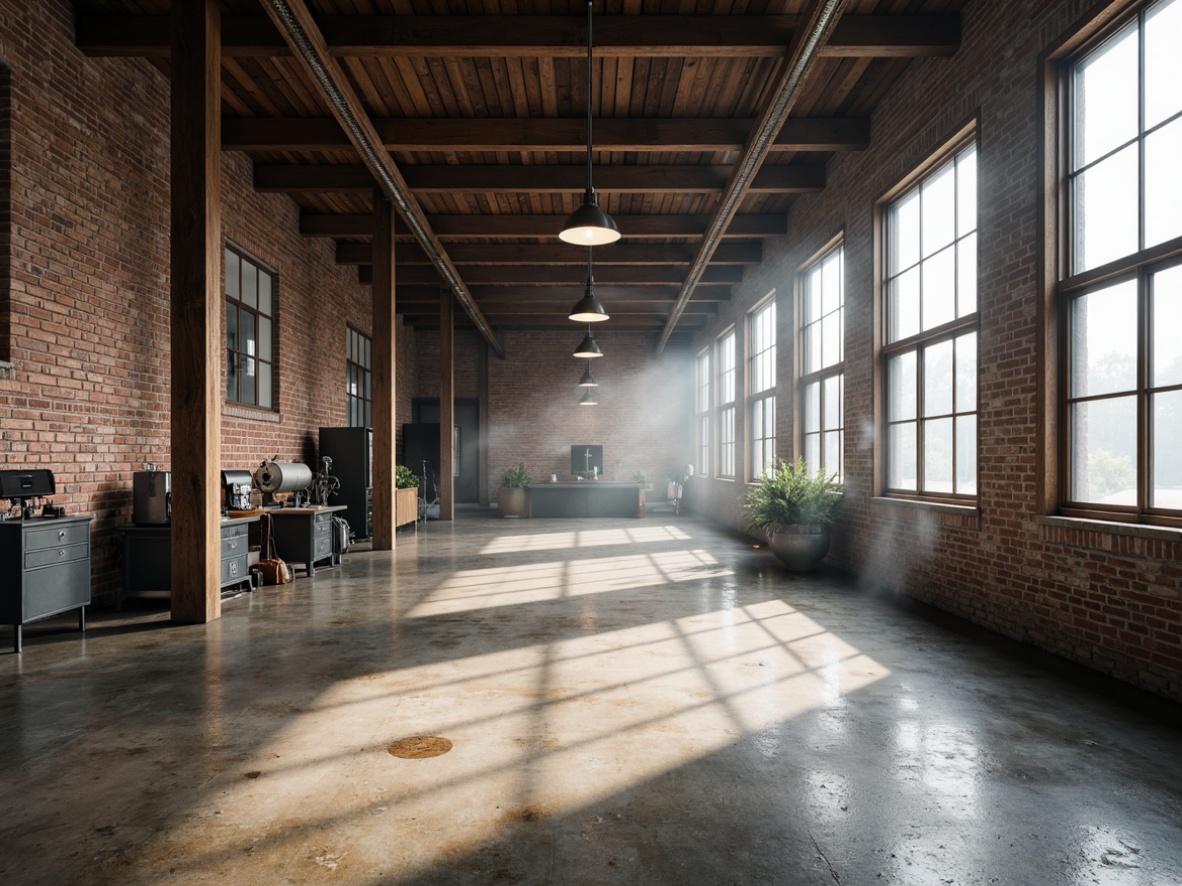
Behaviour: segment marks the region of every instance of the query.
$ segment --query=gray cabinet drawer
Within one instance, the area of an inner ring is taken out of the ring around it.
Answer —
[[[89,538],[89,523],[72,523],[40,527],[26,531],[24,535],[24,547],[26,552],[55,548],[60,548],[87,542]]]
[[[28,570],[51,566],[55,564],[64,563],[76,560],[89,559],[89,544],[82,543],[43,549],[26,552],[24,560],[24,568]]]
[[[221,571],[220,584],[224,586],[230,583],[244,581],[248,576],[247,554],[243,551],[240,555],[221,560]]]
[[[26,573],[23,604],[22,621],[26,622],[90,603],[90,563],[88,558],[73,560],[56,566],[37,569]],[[76,546],[85,549],[87,545]]]
[[[223,527],[221,543],[221,558],[233,557],[245,553],[248,549],[248,535],[245,526],[239,527]]]

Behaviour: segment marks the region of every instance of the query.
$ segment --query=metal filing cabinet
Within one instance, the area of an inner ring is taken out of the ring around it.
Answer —
[[[121,608],[126,595],[142,591],[171,590],[171,526],[137,525],[117,526],[123,542],[123,577],[122,588],[116,599],[117,608]],[[220,529],[220,586],[223,591],[238,586],[254,590],[249,571],[249,526],[260,519],[256,516],[222,519]]]
[[[323,507],[265,509],[263,519],[271,519],[271,530],[276,555],[290,564],[303,563],[307,574],[312,577],[315,573],[315,563],[328,558],[332,566],[338,565],[340,558],[334,551],[332,543],[332,517],[334,513],[346,510],[344,505]]]
[[[22,646],[22,626],[26,623],[78,608],[79,631],[85,630],[85,606],[90,603],[90,517],[74,517],[40,518],[0,522],[0,571],[5,577],[0,584],[0,623],[11,624],[15,627],[15,651],[20,653]]]

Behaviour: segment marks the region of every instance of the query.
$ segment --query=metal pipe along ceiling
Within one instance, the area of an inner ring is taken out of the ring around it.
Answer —
[[[340,124],[383,191],[399,210],[408,226],[449,288],[497,355],[504,359],[504,351],[484,316],[466,289],[457,270],[428,223],[424,214],[368,118],[361,109],[361,104],[333,59],[303,0],[262,0],[262,4],[296,55],[302,59]]]
[[[845,0],[824,0],[815,7],[807,32],[790,58],[789,66],[770,103],[760,117],[716,212],[698,249],[657,345],[657,354],[663,350],[721,240],[770,150],[801,90],[805,77],[835,25],[845,5]]]

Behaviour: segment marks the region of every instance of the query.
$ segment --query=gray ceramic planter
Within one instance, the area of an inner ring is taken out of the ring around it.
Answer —
[[[802,572],[810,571],[816,568],[825,557],[830,547],[830,530],[825,526],[789,526],[768,533],[771,550],[788,570]]]

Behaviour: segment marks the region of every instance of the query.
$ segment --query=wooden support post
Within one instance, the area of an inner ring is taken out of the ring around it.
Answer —
[[[374,268],[372,288],[372,323],[373,339],[372,393],[373,437],[372,492],[373,550],[392,550],[395,545],[395,502],[396,344],[394,230],[395,214],[393,205],[380,189],[374,189]]]
[[[220,617],[220,450],[222,390],[221,291],[222,254],[220,205],[221,97],[220,11],[217,0],[174,0],[171,6],[171,423],[172,524],[171,529],[171,615],[174,622],[203,623]]]
[[[440,299],[440,462],[439,468],[440,482],[440,520],[454,520],[454,486],[455,461],[458,455],[455,449],[455,406],[454,373],[455,346],[454,341],[454,301],[450,291],[442,289]]]

